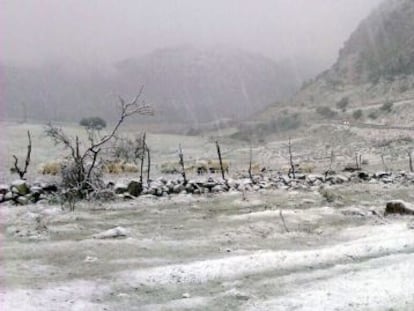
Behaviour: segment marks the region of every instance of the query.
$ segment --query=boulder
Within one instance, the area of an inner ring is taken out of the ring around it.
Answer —
[[[380,171],[373,174],[373,176],[374,178],[379,179],[384,177],[388,177],[392,175],[390,172]]]
[[[332,176],[327,176],[326,181],[328,181],[332,184],[341,184],[345,183],[349,181],[349,178],[343,175],[330,175]]]
[[[173,193],[177,193],[176,194],[180,193],[186,189],[184,185],[182,184],[177,184],[179,185],[175,185],[173,188]]]
[[[119,238],[128,236],[127,235],[127,230],[124,228],[119,226],[114,228],[113,228],[97,234],[93,235],[93,238],[98,239]]]
[[[0,194],[4,195],[8,192],[9,188],[9,186],[5,184],[0,184]]]
[[[30,191],[30,189],[25,180],[16,180],[11,184],[11,188],[13,192],[23,196],[24,195],[28,194]]]
[[[215,193],[224,192],[224,187],[221,185],[218,185],[214,186],[211,190],[211,192]]]
[[[21,205],[27,205],[29,203],[29,199],[27,197],[23,196],[19,196],[18,198],[17,196],[16,202]]]
[[[6,201],[12,200],[14,196],[13,197],[13,193],[10,191],[8,192],[4,195],[3,200]]]
[[[187,192],[188,193],[193,193],[194,191],[194,186],[192,184],[188,183],[185,187],[185,189]]]
[[[139,196],[142,192],[142,184],[140,182],[136,181],[130,181],[127,187],[127,192],[131,195],[135,197]]]
[[[359,171],[357,174],[358,178],[363,179],[361,180],[365,180],[365,181],[370,179],[370,176],[368,172],[364,171]]]
[[[414,207],[410,204],[402,200],[391,200],[386,203],[386,207],[385,211],[384,216],[391,214],[410,215],[414,215]]]
[[[48,192],[57,192],[58,190],[58,186],[55,184],[47,184],[42,186],[43,191]]]
[[[128,191],[128,188],[126,184],[119,182],[117,182],[114,187],[114,192],[117,194],[122,194]]]
[[[324,176],[320,174],[309,174],[307,177],[307,181],[311,183],[315,183],[317,181],[322,181],[324,180]]]

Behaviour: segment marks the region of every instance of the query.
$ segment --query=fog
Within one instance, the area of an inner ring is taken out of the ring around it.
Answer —
[[[201,1],[187,0],[42,0],[0,0],[0,37],[1,59],[2,63],[25,64],[42,64],[54,62],[89,64],[102,64],[113,63],[126,58],[137,57],[163,47],[189,45],[198,47],[211,46],[228,46],[259,53],[277,61],[305,57],[326,66],[334,61],[342,44],[359,23],[381,0],[217,0]]]
[[[93,115],[97,113],[109,120],[113,118],[113,105],[114,93],[133,97],[140,85],[145,85],[145,100],[155,107],[159,120],[200,123],[220,119],[243,120],[272,104],[286,100],[298,90],[304,81],[308,81],[335,62],[340,48],[357,26],[381,0],[212,0],[208,1],[179,0],[0,0],[0,73],[4,78],[4,90],[0,105],[4,107],[8,119],[55,120],[79,121],[79,113]]]

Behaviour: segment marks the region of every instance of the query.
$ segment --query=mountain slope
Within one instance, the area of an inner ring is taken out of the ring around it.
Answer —
[[[270,120],[287,109],[301,113],[303,125],[308,126],[318,121],[329,119],[346,119],[361,122],[393,123],[414,124],[413,106],[410,100],[414,98],[414,0],[387,0],[364,19],[345,43],[339,54],[337,62],[329,69],[307,83],[288,101],[271,106],[258,116],[256,120]],[[399,104],[392,107],[393,103],[405,101],[403,106]]]
[[[386,2],[374,11],[368,18],[363,21],[355,32],[351,36],[340,53],[338,61],[332,69],[332,73],[342,79],[349,83],[353,83],[378,82],[380,78],[393,79],[397,76],[414,74],[414,2],[410,0],[392,0]]]

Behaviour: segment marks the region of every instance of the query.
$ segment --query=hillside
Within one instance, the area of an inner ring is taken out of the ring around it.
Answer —
[[[271,106],[256,116],[255,122],[280,122],[280,116],[284,114],[291,118],[295,116],[296,122],[304,128],[326,121],[336,123],[346,119],[354,123],[360,123],[395,124],[407,126],[414,126],[414,0],[388,0],[373,11],[367,18],[363,20],[341,49],[336,63],[328,70],[320,74],[316,78],[305,83],[300,90],[289,100]]]
[[[157,113],[157,120],[165,121],[190,122],[194,123],[228,118],[239,120],[247,117],[273,102],[290,96],[297,89],[302,78],[293,74],[293,69],[288,65],[278,65],[273,61],[262,56],[241,51],[222,48],[204,50],[186,47],[157,50],[143,57],[126,60],[118,63],[110,70],[103,70],[85,68],[68,70],[61,66],[43,66],[34,68],[3,66],[6,93],[4,106],[9,119],[22,119],[24,109],[28,118],[38,120],[51,120],[78,121],[80,116],[79,111],[84,115],[94,115],[99,111],[100,116],[110,120],[114,117],[114,104],[117,99],[115,95],[122,94],[126,97],[134,96],[141,85],[145,86],[144,96],[146,101],[154,106]]]

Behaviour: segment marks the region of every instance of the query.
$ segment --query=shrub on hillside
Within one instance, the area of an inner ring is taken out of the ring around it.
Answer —
[[[369,118],[373,120],[377,119],[378,117],[377,113],[375,111],[371,111],[368,115],[368,119]]]
[[[343,111],[344,112],[345,112],[347,107],[349,104],[349,98],[347,97],[345,97],[340,100],[340,101],[336,103],[337,108]]]
[[[363,111],[360,109],[356,110],[355,110],[352,115],[355,120],[361,119],[363,116]]]
[[[392,111],[393,107],[393,103],[391,102],[387,102],[383,104],[380,109],[385,112],[390,113]]]
[[[316,110],[317,113],[327,118],[332,118],[336,116],[337,114],[337,112],[333,110],[329,107],[325,106],[320,106],[322,107],[317,107]]]

